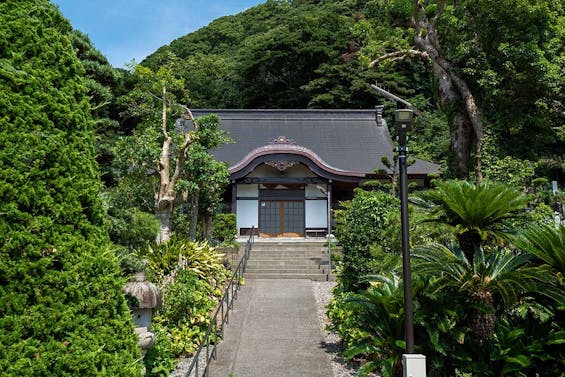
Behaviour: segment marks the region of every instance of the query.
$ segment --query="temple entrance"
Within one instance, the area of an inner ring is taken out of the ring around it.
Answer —
[[[259,205],[259,229],[261,237],[303,237],[305,234],[305,209],[304,200],[260,200]]]

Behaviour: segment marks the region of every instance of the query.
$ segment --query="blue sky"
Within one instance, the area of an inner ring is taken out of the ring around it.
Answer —
[[[205,26],[215,19],[222,16],[235,14],[265,1],[264,0],[112,0],[53,0],[65,17],[69,19],[74,28],[79,30],[88,35],[96,48],[102,52],[113,66],[122,68],[133,59],[139,62],[148,55],[164,44],[168,44],[175,39]]]

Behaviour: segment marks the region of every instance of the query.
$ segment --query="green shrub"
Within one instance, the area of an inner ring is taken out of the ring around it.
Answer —
[[[144,358],[144,362],[146,369],[146,377],[168,377],[176,365],[176,360],[173,354],[171,341],[167,332],[167,328],[154,321],[150,330],[155,333],[156,337],[154,345],[147,353]]]
[[[109,233],[112,241],[117,244],[133,249],[143,247],[148,243],[154,242],[159,228],[159,224],[154,214],[150,213],[144,212],[136,208],[122,209],[112,208],[109,210],[110,226]]]
[[[144,257],[147,258],[149,273],[153,281],[160,282],[175,269],[182,259],[185,269],[194,271],[201,280],[208,282],[213,289],[220,289],[227,275],[227,271],[222,263],[223,259],[223,255],[218,253],[206,242],[196,242],[174,238],[166,243],[158,245],[149,245],[144,253]]]
[[[199,279],[194,271],[186,270],[181,270],[172,284],[166,286],[163,293],[164,297],[163,307],[160,309],[159,314],[162,318],[161,323],[166,324],[177,325],[186,322],[193,324],[206,322],[208,313],[214,306],[214,301],[211,297],[212,289],[209,284]]]
[[[118,257],[121,271],[124,277],[130,277],[136,273],[140,272],[145,271],[147,266],[147,262],[139,256],[139,252],[135,250],[131,250],[126,247],[118,245],[114,245],[114,254]]]
[[[335,234],[343,249],[342,264],[338,278],[343,290],[354,291],[366,285],[360,284],[359,280],[365,275],[375,272],[378,264],[371,252],[371,247],[376,245],[386,252],[394,252],[400,235],[400,229],[399,222],[395,220],[399,209],[399,200],[387,193],[376,191],[364,191],[357,188],[353,201],[342,203],[343,209],[336,211],[336,223]],[[396,237],[391,237],[390,234],[396,234]]]
[[[163,292],[164,297],[163,304],[154,320],[162,326],[170,340],[172,353],[175,357],[183,355],[192,354],[203,340],[210,321],[211,313],[216,305],[212,287],[205,281],[201,280],[193,270],[180,270],[173,283],[167,286]]]
[[[354,293],[348,292],[341,292],[338,290],[334,290],[334,294],[327,306],[327,315],[331,322],[328,326],[328,330],[335,332],[339,336],[342,343],[347,347],[355,343],[368,339],[369,335],[360,327],[358,322],[355,317],[353,309],[346,302],[350,297],[354,296]]]
[[[213,219],[213,224],[212,239],[220,244],[227,245],[231,244],[235,239],[237,235],[236,215],[232,213],[227,214],[216,214]]]
[[[2,376],[139,376],[141,371],[132,319],[121,291],[124,281],[120,276],[118,261],[111,251],[108,237],[104,230],[105,215],[100,197],[101,184],[95,159],[93,130],[83,79],[83,70],[68,37],[72,27],[48,0],[21,0],[0,2],[0,176],[0,369]]]

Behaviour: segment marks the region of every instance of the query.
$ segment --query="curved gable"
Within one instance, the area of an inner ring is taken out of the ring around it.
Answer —
[[[354,171],[349,171],[333,167],[324,161],[321,157],[311,150],[302,146],[290,144],[270,144],[255,149],[249,153],[240,161],[228,169],[230,173],[235,179],[243,177],[253,171],[258,165],[269,162],[274,161],[282,162],[287,161],[294,161],[302,163],[315,173],[320,176],[332,179],[338,178],[342,180],[349,178],[355,180],[365,177],[365,173]]]

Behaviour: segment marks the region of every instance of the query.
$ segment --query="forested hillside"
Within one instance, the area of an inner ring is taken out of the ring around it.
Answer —
[[[394,107],[371,90],[369,84],[375,83],[412,102],[424,112],[412,137],[411,149],[422,157],[449,164],[451,175],[466,176],[478,167],[486,178],[505,179],[499,174],[511,168],[530,178],[532,169],[549,178],[563,180],[563,164],[565,107],[563,102],[565,21],[562,3],[549,0],[485,0],[445,1],[379,0],[303,1],[269,1],[238,15],[220,18],[206,27],[163,46],[141,63],[150,67],[158,67],[174,55],[183,61],[182,74],[187,84],[191,106],[218,108],[367,108],[385,102],[389,111]]]

